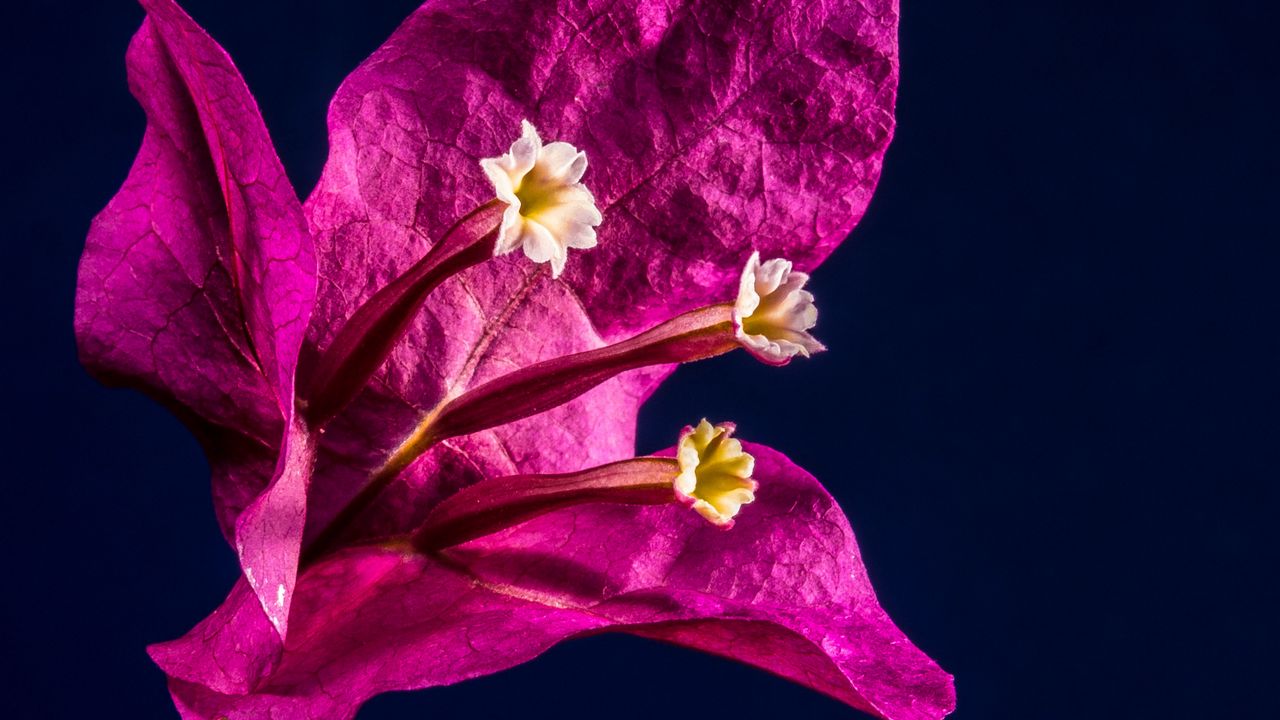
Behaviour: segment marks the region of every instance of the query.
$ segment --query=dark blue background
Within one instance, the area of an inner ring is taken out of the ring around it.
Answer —
[[[738,420],[744,434],[783,449],[825,481],[849,513],[883,604],[912,638],[958,678],[959,718],[1260,717],[1274,712],[1278,440],[1276,256],[1277,17],[1260,2],[906,2],[903,11],[900,128],[866,221],[814,279],[829,353],[776,373],[740,355],[684,368],[663,388],[641,418],[643,451],[670,444],[672,429],[701,416]],[[3,479],[0,710],[7,718],[171,717],[163,680],[142,647],[181,634],[220,600],[237,571],[213,521],[205,464],[195,442],[171,415],[138,394],[101,388],[77,364],[70,327],[75,269],[88,223],[125,178],[144,123],[126,88],[122,55],[142,13],[126,1],[11,5],[3,24],[3,256]],[[360,718],[847,717],[853,713],[815,694],[728,662],[621,636],[571,642],[520,668],[459,686],[376,699]],[[315,183],[326,152],[324,109],[335,87],[417,3],[188,1],[187,8],[231,52],[255,93],[300,195]]]

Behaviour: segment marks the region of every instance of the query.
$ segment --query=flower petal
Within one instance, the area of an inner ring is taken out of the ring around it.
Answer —
[[[120,191],[94,221],[81,263],[76,306],[76,331],[83,363],[106,381],[136,386],[179,410],[205,443],[213,470],[216,498],[236,498],[235,511],[219,507],[225,533],[233,537],[243,565],[258,564],[262,600],[283,633],[297,564],[288,554],[301,540],[311,448],[293,417],[295,369],[316,292],[314,249],[301,207],[279,161],[253,99],[227,54],[170,0],[146,0],[147,20],[135,36],[127,56],[131,87],[147,114],[147,128],[136,162]]]
[[[955,705],[951,678],[904,637],[877,603],[846,519],[817,481],[774,450],[747,443],[757,460],[758,496],[730,532],[714,529],[680,506],[581,505],[553,513],[462,546],[439,561],[394,547],[351,549],[314,567],[300,582],[295,609],[295,637],[270,676],[248,696],[234,696],[180,680],[170,685],[185,718],[311,718],[351,716],[362,702],[380,691],[449,684],[525,662],[564,638],[610,629],[656,638],[743,661],[808,686],[884,719],[921,720],[944,717]],[[195,653],[208,665],[216,662],[211,655]]]
[[[571,144],[557,141],[546,145],[543,149],[541,159],[551,170],[550,175],[566,185],[580,182],[588,166],[586,154],[580,151]]]
[[[511,530],[470,543],[452,555],[484,582],[499,586],[509,583],[566,605],[588,607],[635,632],[635,624],[654,624],[637,632],[751,663],[826,693],[860,709],[888,718],[939,718],[950,712],[955,703],[951,678],[906,639],[878,605],[849,524],[832,498],[812,476],[769,447],[744,442],[743,447],[755,457],[756,500],[738,515],[733,529],[726,533],[679,509],[590,504],[547,515]],[[573,537],[572,543],[549,543],[549,539]]]
[[[247,581],[242,577],[234,586],[224,603],[182,638],[149,646],[148,652],[154,662],[170,677],[201,685],[220,693],[243,694],[250,692],[259,680],[273,669],[279,659],[283,646]]]
[[[514,121],[527,117],[545,136],[573,144],[590,158],[589,184],[608,220],[600,227],[600,246],[571,263],[566,275],[594,323],[610,339],[730,295],[742,263],[753,247],[770,257],[785,256],[810,270],[844,239],[869,202],[892,131],[897,78],[896,1],[804,3],[793,0],[735,4],[699,0],[669,4],[615,3],[603,7],[545,1],[483,3],[449,0],[425,4],[341,87],[330,114],[333,154],[314,201],[338,187],[365,200],[321,227],[359,220],[402,229],[384,238],[359,233],[353,244],[381,249],[371,262],[395,256],[409,226],[428,233],[493,195],[489,182],[474,171],[476,161],[507,149]],[[347,259],[334,278],[340,288],[359,288],[370,276],[370,267]],[[619,293],[619,278],[635,285]]]

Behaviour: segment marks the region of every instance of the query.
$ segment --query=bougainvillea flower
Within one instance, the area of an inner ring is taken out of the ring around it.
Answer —
[[[142,0],[148,17],[128,50],[129,85],[148,115],[142,149],[122,189],[94,222],[80,269],[76,324],[82,359],[102,379],[143,389],[176,411],[202,441],[211,464],[217,517],[244,573],[222,606],[184,638],[151,648],[185,717],[349,717],[364,699],[383,690],[447,684],[523,662],[561,639],[614,628],[756,663],[884,718],[938,718],[952,708],[951,679],[900,634],[876,604],[846,522],[817,482],[774,451],[729,439],[727,426],[690,429],[672,459],[632,459],[637,409],[675,364],[743,348],[772,365],[822,349],[809,332],[816,318],[805,275],[842,241],[867,206],[891,133],[896,80],[896,3],[581,4],[437,1],[418,9],[340,88],[329,109],[330,158],[305,205],[289,184],[248,90],[227,55],[171,0]],[[599,487],[601,467],[676,468],[657,505],[653,488],[596,496],[576,485],[532,515],[503,500],[569,477]],[[486,492],[485,535],[469,514],[460,545],[438,546],[442,514]]]
[[[769,364],[784,364],[797,354],[808,357],[813,353],[825,350],[824,346],[808,332],[817,323],[817,311],[812,294],[802,289],[808,281],[808,274],[794,271],[790,262],[780,258],[761,263],[758,253],[753,253],[742,273],[734,314],[736,338],[755,355]]]
[[[553,280],[559,277],[565,268],[568,248],[587,249],[597,245],[596,228],[603,220],[590,192],[580,181],[587,168],[587,156],[566,142],[553,142],[545,146],[531,123],[523,121],[522,135],[504,156],[481,160],[481,166],[493,184],[497,198],[507,204],[497,242],[497,253],[504,254],[522,246],[527,257],[535,262],[551,262]]]

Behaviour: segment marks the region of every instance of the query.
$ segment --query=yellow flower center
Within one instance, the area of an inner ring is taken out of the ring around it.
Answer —
[[[537,164],[521,178],[514,194],[519,200],[519,214],[530,220],[538,220],[540,213],[557,207],[560,203],[559,197],[565,186],[564,182],[548,173],[546,168]]]
[[[521,248],[531,261],[551,264],[553,277],[557,277],[564,271],[569,249],[587,249],[596,245],[596,228],[603,220],[590,191],[580,182],[587,167],[586,154],[564,142],[543,143],[535,128],[526,120],[522,125],[522,136],[513,143],[509,152],[501,156],[482,160],[480,164],[494,188],[497,199],[507,204],[499,230],[494,253],[500,255]]]
[[[754,501],[757,484],[751,477],[754,467],[754,458],[743,450],[741,442],[731,437],[735,427],[730,422],[713,426],[704,418],[696,428],[687,429],[681,436],[677,449],[677,456],[680,472],[675,481],[675,489],[678,496],[711,523],[723,527],[730,527],[742,506]]]

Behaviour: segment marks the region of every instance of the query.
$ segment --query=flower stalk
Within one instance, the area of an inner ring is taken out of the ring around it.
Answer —
[[[397,452],[416,456],[434,443],[520,420],[566,403],[623,372],[649,366],[698,361],[726,353],[740,346],[735,338],[731,304],[717,304],[683,314],[629,339],[609,346],[539,362],[495,379],[446,402],[422,420],[419,432]]]
[[[500,201],[495,200],[482,205],[458,220],[432,248],[414,265],[376,293],[351,316],[318,360],[300,402],[312,427],[320,428],[340,412],[365,386],[382,365],[432,291],[446,279],[493,256],[495,243],[504,207]]]
[[[757,484],[753,477],[754,459],[732,435],[736,427],[730,422],[713,425],[704,419],[695,427],[686,427],[680,434],[675,457],[643,457],[620,461],[572,473],[540,475],[515,475],[483,480],[458,492],[436,506],[410,540],[413,547],[422,553],[436,552],[516,526],[553,511],[588,503],[610,503],[634,505],[683,505],[690,508],[714,526],[729,530],[742,506],[753,502]]]
[[[518,475],[488,479],[459,491],[435,507],[412,539],[412,546],[420,552],[432,552],[461,544],[523,523],[556,510],[587,503],[613,503],[639,505],[661,505],[677,502],[672,480],[680,472],[676,458],[646,457],[629,459],[574,473],[543,475]]]

